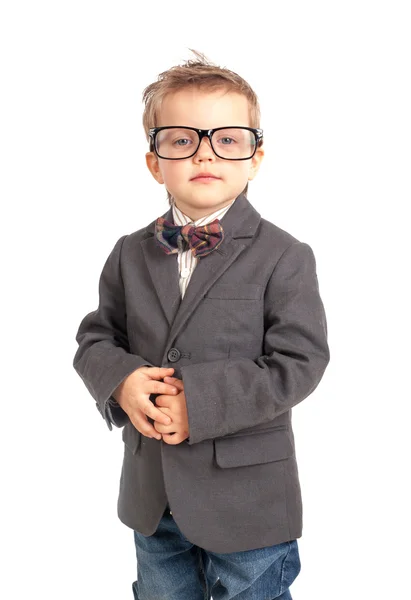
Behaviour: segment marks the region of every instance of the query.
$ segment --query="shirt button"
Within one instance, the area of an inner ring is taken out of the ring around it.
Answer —
[[[188,277],[190,273],[190,269],[188,268],[183,268],[181,271],[181,277],[186,278]]]

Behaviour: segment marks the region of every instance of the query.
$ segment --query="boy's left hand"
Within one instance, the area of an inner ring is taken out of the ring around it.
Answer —
[[[189,427],[186,400],[183,381],[177,378],[171,377],[165,377],[164,382],[175,386],[180,392],[174,396],[163,394],[157,396],[155,402],[156,406],[163,412],[171,418],[172,422],[169,426],[156,421],[153,422],[153,426],[158,432],[162,434],[162,438],[165,443],[172,445],[177,445],[189,437]]]

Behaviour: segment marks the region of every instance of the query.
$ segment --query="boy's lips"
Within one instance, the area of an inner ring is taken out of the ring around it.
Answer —
[[[191,177],[191,181],[204,181],[219,180],[220,178],[215,175],[211,173],[205,172],[201,173],[200,173],[192,178]]]

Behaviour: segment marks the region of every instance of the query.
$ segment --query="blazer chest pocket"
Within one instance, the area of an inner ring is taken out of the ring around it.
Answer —
[[[247,284],[243,283],[238,285],[232,284],[214,284],[205,295],[204,298],[227,300],[259,300],[262,296],[262,286],[255,284]]]
[[[239,283],[238,285],[218,283],[212,286],[205,295],[199,309],[202,319],[207,325],[207,329],[204,333],[202,340],[205,345],[211,345],[213,336],[217,335],[220,346],[224,344],[227,358],[243,357],[253,359],[261,354],[264,331],[264,314],[263,297],[264,287],[258,284]]]
[[[140,446],[141,438],[141,434],[134,426],[130,421],[123,427],[122,434],[122,439],[124,443],[130,451],[134,454],[136,454]]]
[[[283,460],[295,455],[294,445],[290,437],[290,433],[288,427],[255,433],[216,438],[214,440],[216,462],[219,467],[224,468],[238,467],[265,463]]]

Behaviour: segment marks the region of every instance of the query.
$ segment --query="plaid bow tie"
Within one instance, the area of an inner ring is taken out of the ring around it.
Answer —
[[[207,255],[217,248],[223,240],[224,236],[224,232],[222,227],[218,218],[206,225],[196,227],[191,224],[187,224],[183,226],[175,225],[161,217],[156,219],[155,230],[155,239],[157,244],[163,249],[166,254],[173,254],[185,249],[190,248],[194,256],[199,258]]]

